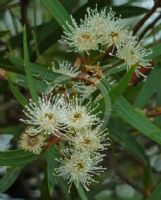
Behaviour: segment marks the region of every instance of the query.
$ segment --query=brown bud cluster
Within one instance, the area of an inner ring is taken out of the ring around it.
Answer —
[[[78,77],[83,81],[88,85],[97,85],[102,77],[103,75],[103,73],[101,68],[98,64],[94,66],[87,65],[83,65],[81,69],[82,72],[80,76]]]

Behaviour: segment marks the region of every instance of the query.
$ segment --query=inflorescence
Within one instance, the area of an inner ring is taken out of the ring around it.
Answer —
[[[88,184],[94,181],[93,174],[97,174],[103,171],[103,167],[99,165],[104,155],[105,154],[100,153],[105,150],[108,145],[108,134],[106,130],[102,131],[101,126],[102,122],[97,116],[98,113],[93,113],[96,108],[91,108],[91,102],[84,103],[84,99],[73,96],[72,98],[58,97],[49,97],[42,95],[37,104],[31,100],[30,101],[24,112],[27,118],[28,119],[21,119],[21,121],[29,125],[29,126],[21,136],[20,147],[25,150],[38,154],[42,151],[43,147],[51,135],[55,136],[65,143],[64,144],[61,150],[62,158],[59,160],[61,164],[59,168],[56,169],[54,173],[58,175],[64,175],[68,180],[68,182],[72,184],[74,182],[78,183],[82,183],[84,187],[88,190]]]
[[[55,143],[62,142],[59,146],[60,159],[58,159],[60,166],[53,171],[54,175],[63,175],[71,186],[73,182],[78,186],[80,182],[87,191],[91,182],[96,182],[93,176],[104,171],[105,168],[101,166],[105,151],[109,144],[107,130],[102,130],[103,121],[99,117],[96,104],[93,104],[91,100],[87,101],[87,97],[97,89],[96,87],[102,78],[106,78],[109,84],[110,89],[114,82],[108,75],[103,73],[103,68],[98,61],[94,62],[91,60],[93,53],[100,58],[106,55],[119,59],[125,63],[128,71],[131,67],[135,67],[137,75],[142,75],[139,69],[142,67],[146,68],[150,66],[147,56],[151,53],[143,47],[142,42],[139,44],[137,37],[133,35],[132,31],[125,27],[125,23],[120,17],[116,17],[115,13],[111,9],[108,13],[106,8],[100,12],[96,9],[87,9],[87,13],[84,18],[80,20],[79,26],[76,21],[71,17],[72,24],[66,23],[64,34],[61,39],[61,43],[69,46],[71,51],[79,53],[84,56],[82,60],[78,62],[78,60],[73,64],[67,61],[59,61],[58,66],[53,61],[52,69],[54,73],[62,75],[68,76],[72,84],[70,91],[68,82],[61,85],[55,83],[54,88],[54,94],[42,95],[37,102],[30,100],[24,111],[26,118],[20,120],[28,126],[21,136],[19,143],[20,148],[35,154],[40,154],[44,149],[49,147],[48,142],[52,137],[57,138]],[[63,87],[63,91],[59,90]],[[92,58],[95,60],[95,56]]]
[[[141,41],[139,44],[137,37],[132,35],[134,34],[127,27],[126,29],[125,22],[120,17],[116,17],[114,12],[111,9],[108,13],[106,8],[99,13],[97,8],[93,10],[89,8],[86,15],[84,20],[80,20],[79,26],[76,21],[71,16],[72,24],[66,23],[64,34],[60,41],[62,44],[66,44],[70,47],[70,51],[80,52],[85,52],[89,55],[93,50],[103,52],[108,52],[109,55],[114,56],[124,61],[128,69],[133,66],[137,67],[141,66],[144,67],[149,66],[149,61],[147,57],[152,51],[146,50],[143,46]]]

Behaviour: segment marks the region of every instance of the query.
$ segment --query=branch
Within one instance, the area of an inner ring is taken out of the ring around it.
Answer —
[[[118,176],[125,182],[129,185],[130,185],[136,190],[144,196],[146,196],[146,194],[143,188],[140,187],[136,182],[131,179],[121,170],[120,170],[118,166],[116,168],[115,166],[115,171]]]
[[[143,31],[141,35],[139,36],[139,40],[141,40],[148,31],[153,28],[156,23],[161,19],[161,13],[160,15],[156,17],[154,21],[147,26]]]
[[[144,16],[136,25],[133,29],[133,34],[135,35],[139,30],[148,18],[155,12],[159,5],[156,3],[154,5]]]
[[[118,162],[115,158],[116,157],[111,157],[111,163],[115,172],[120,178],[121,179],[126,183],[131,186],[141,194],[145,197],[147,197],[146,191],[144,191],[144,188],[139,185],[134,181],[130,178],[128,177],[127,173],[123,172],[120,168],[119,166],[120,166]],[[113,144],[112,142],[111,144],[111,148],[113,156],[114,155],[116,150],[114,145]]]
[[[26,25],[27,28],[29,25],[27,13],[27,8],[29,1],[30,0],[20,0],[20,5],[21,15],[21,19],[22,25]]]
[[[161,107],[156,107],[158,108],[154,108],[149,110],[145,110],[145,112],[146,116],[151,118],[152,117],[156,117],[161,115]]]

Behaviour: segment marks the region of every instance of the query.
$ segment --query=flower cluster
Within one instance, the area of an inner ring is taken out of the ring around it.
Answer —
[[[108,143],[108,139],[107,132],[101,130],[101,121],[97,115],[99,113],[94,113],[95,108],[91,108],[91,100],[85,103],[85,99],[74,96],[71,98],[63,96],[61,97],[54,97],[51,95],[48,97],[43,95],[36,104],[31,99],[25,110],[26,119],[21,119],[21,121],[25,123],[29,126],[22,135],[19,143],[21,148],[39,155],[45,143],[52,135],[55,137],[60,138],[61,141],[65,141],[61,151],[64,154],[60,160],[61,164],[56,170],[57,175],[63,175],[67,178],[70,185],[74,182],[78,183],[80,182],[87,190],[90,183],[94,181],[93,174],[97,174],[102,171],[103,171],[103,167],[98,164],[102,161],[104,156],[101,151],[105,150]]]
[[[96,114],[92,114],[93,110],[90,107],[91,102],[87,102],[86,107],[82,106],[84,102],[76,97],[72,98],[74,99],[68,101],[68,112],[67,116],[68,132],[66,135],[66,140],[68,143],[63,150],[63,156],[64,158],[60,160],[61,165],[56,171],[58,174],[63,175],[67,178],[70,185],[70,187],[74,181],[78,187],[79,182],[84,186],[87,191],[90,183],[95,181],[93,177],[94,174],[98,174],[105,169],[99,164],[101,162],[104,155],[100,152],[104,150],[108,144],[107,139],[108,141],[108,135],[106,131],[101,131],[101,122],[98,118]]]
[[[64,34],[61,39],[61,43],[69,45],[71,51],[80,52],[85,52],[89,55],[93,50],[107,53],[107,51],[109,55],[115,56],[124,61],[128,69],[133,66],[138,67],[142,66],[143,67],[150,66],[149,61],[146,57],[150,54],[150,51],[146,50],[140,42],[139,44],[137,37],[133,35],[132,31],[125,27],[125,22],[120,17],[116,17],[115,13],[111,9],[108,13],[106,8],[98,13],[97,7],[93,10],[88,7],[84,20],[80,20],[79,26],[76,21],[71,16],[72,24],[66,23]]]
[[[105,56],[119,59],[125,63],[128,69],[135,65],[137,75],[141,74],[140,68],[145,68],[150,66],[149,62],[146,57],[149,55],[150,51],[147,51],[129,29],[125,27],[125,23],[120,17],[116,17],[115,13],[111,9],[108,13],[106,8],[99,13],[97,9],[87,9],[87,13],[79,25],[72,17],[72,24],[67,23],[65,27],[64,35],[62,36],[61,43],[69,45],[72,51],[83,53],[78,56],[73,64],[66,61],[53,62],[52,69],[56,76],[54,78],[53,87],[48,90],[48,95],[42,95],[37,102],[30,100],[24,111],[26,118],[20,120],[28,126],[21,136],[19,146],[23,149],[39,155],[43,149],[51,147],[51,145],[59,143],[59,147],[60,159],[58,159],[60,165],[53,173],[57,175],[62,175],[70,185],[69,190],[73,182],[78,186],[80,182],[87,191],[91,182],[95,182],[94,175],[98,174],[104,170],[100,163],[105,155],[104,152],[107,148],[109,144],[108,139],[108,132],[102,129],[103,122],[99,117],[100,112],[96,112],[96,107],[91,100],[87,101],[86,97],[91,95],[95,100],[100,98],[98,85],[101,79],[106,79],[105,85],[110,89],[114,82],[105,70],[111,67],[102,66],[100,59]]]

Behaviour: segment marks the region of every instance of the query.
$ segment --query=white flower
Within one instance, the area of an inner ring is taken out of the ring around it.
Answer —
[[[146,67],[150,66],[148,58],[147,60],[146,58],[151,52],[150,50],[146,50],[143,46],[142,44],[137,42],[136,39],[132,39],[126,42],[128,43],[124,45],[121,47],[123,48],[119,48],[116,54],[117,57],[125,61],[126,65],[127,65],[127,69],[131,68],[133,66],[139,67],[138,66]]]
[[[95,174],[99,175],[99,173],[104,171],[104,168],[101,166],[97,166],[98,163],[102,161],[102,157],[100,154],[100,157],[94,157],[94,159],[92,159],[88,153],[84,152],[79,152],[75,151],[71,156],[72,157],[68,157],[68,155],[65,155],[64,159],[61,159],[60,162],[62,163],[59,168],[58,168],[55,170],[57,175],[64,176],[68,181],[68,185],[69,183],[71,188],[72,183],[75,182],[78,187],[79,182],[80,183],[81,183],[87,191],[89,191],[88,187],[92,182],[96,182],[93,177]],[[70,187],[69,190],[70,192]]]
[[[31,100],[30,99],[29,105],[26,106],[26,111],[24,111],[25,115],[26,115],[27,119],[21,119],[21,121],[27,124],[34,126],[37,132],[37,133],[50,134],[54,134],[58,136],[60,133],[60,131],[58,130],[64,129],[64,125],[60,123],[62,122],[61,121],[65,107],[63,107],[63,101],[58,97],[54,97],[50,96],[49,98],[46,96],[42,96],[42,98],[39,97],[38,103],[36,103]]]
[[[92,113],[95,109],[96,108],[92,109],[90,105],[91,103],[91,101],[90,101],[84,105],[83,104],[84,98],[81,98],[81,99],[76,96],[71,99],[70,98],[68,104],[67,102],[67,107],[68,107],[64,116],[64,123],[67,124],[67,127],[72,128],[73,128],[76,130],[84,128],[92,125],[93,124],[98,124],[100,121],[101,120],[97,118],[97,114],[92,114]]]
[[[61,40],[60,41],[61,43],[69,45],[73,51],[77,52],[81,52],[86,51],[84,52],[89,53],[90,50],[97,50],[98,48],[98,41],[96,37],[95,32],[92,31],[91,27],[88,26],[88,24],[81,24],[80,27],[72,17],[72,25],[69,25],[67,22],[66,27],[64,33]]]
[[[96,6],[96,9],[93,10],[89,8],[87,10],[87,14],[85,17],[84,24],[88,24],[89,28],[90,26],[91,28],[97,37],[98,40],[98,37],[100,41],[97,42],[108,47],[114,45],[114,46],[118,47],[127,40],[127,38],[129,34],[128,30],[124,28],[125,25],[123,20],[117,17],[115,17],[115,13],[110,9],[108,13],[107,14],[107,9],[101,10],[99,13],[98,10]]]
[[[84,151],[90,153],[96,153],[97,151],[101,151],[106,149],[106,147],[110,144],[106,141],[108,140],[107,134],[108,136],[108,133],[104,131],[101,131],[100,126],[98,126],[92,130],[91,127],[76,131],[75,134],[69,135],[69,140],[71,143],[71,148],[75,147],[74,148],[74,149]]]
[[[59,68],[57,69],[56,70],[55,65],[54,61],[53,64],[52,68],[54,72],[59,73],[65,75],[66,75],[73,78],[78,76],[80,73],[80,72],[77,67],[72,65],[72,64],[67,61],[59,61]]]
[[[21,135],[19,143],[20,148],[33,153],[36,154],[40,154],[42,150],[42,147],[45,143],[46,138],[45,136],[41,134],[33,134],[34,132],[35,131],[33,128],[33,133],[31,130],[32,130],[32,127],[28,127],[30,128],[27,128],[23,134]],[[32,133],[33,135],[28,135],[31,134],[31,131]]]
[[[99,38],[101,40],[97,42],[99,43],[100,41],[100,44],[105,35],[107,23],[109,25],[112,20],[114,19],[114,14],[115,16],[114,11],[113,13],[111,9],[107,14],[107,9],[104,9],[99,12],[97,8],[97,7],[94,9],[92,9],[88,8],[87,11],[87,15],[86,13],[85,18],[83,22],[84,24],[88,24],[89,27],[91,27],[92,31],[96,33],[97,39]]]
[[[129,35],[132,35],[132,33],[128,31],[128,30],[124,28],[116,22],[111,22],[108,27],[106,25],[106,33],[104,37],[104,44],[108,46],[108,47],[112,46],[112,45],[118,49],[119,48],[124,44],[125,44],[128,39]]]
[[[104,36],[103,34],[108,30],[105,28],[108,28],[107,25],[109,26],[112,23],[120,19],[115,17],[115,13],[110,9],[108,13],[107,14],[107,10],[106,8],[102,10],[99,12],[97,8],[97,7],[94,9],[92,9],[88,8],[87,11],[87,15],[85,15],[85,19],[84,22],[83,20],[84,24],[88,24],[88,26],[90,26],[95,33],[96,31],[97,36]]]

